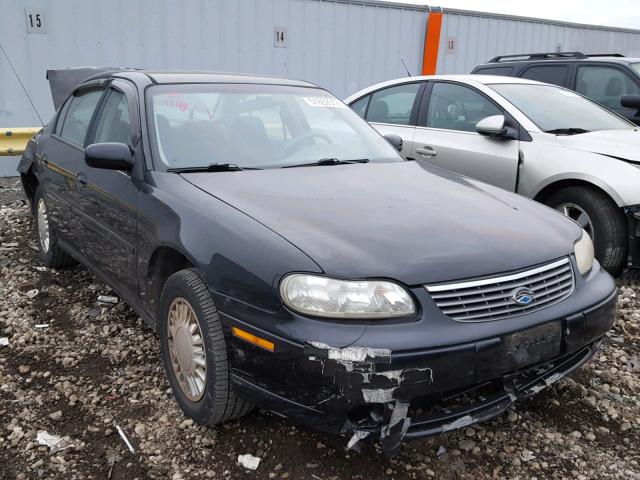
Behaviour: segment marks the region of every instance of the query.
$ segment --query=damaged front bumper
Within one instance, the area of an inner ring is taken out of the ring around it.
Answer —
[[[350,448],[363,438],[379,439],[386,454],[393,455],[403,440],[433,435],[491,419],[506,410],[517,400],[529,397],[578,368],[595,353],[605,332],[612,326],[617,300],[615,290],[605,300],[580,311],[504,334],[439,348],[402,350],[366,347],[374,337],[372,326],[356,343],[339,349],[319,342],[297,343],[270,336],[265,332],[257,332],[278,345],[277,352],[267,352],[229,336],[233,386],[239,394],[261,407],[322,431],[348,434]],[[225,331],[233,325],[249,326],[223,313]]]

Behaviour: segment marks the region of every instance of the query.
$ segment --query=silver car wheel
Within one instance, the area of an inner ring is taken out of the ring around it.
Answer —
[[[186,299],[179,297],[174,299],[169,308],[168,319],[168,347],[173,371],[182,391],[188,399],[195,402],[201,399],[204,394],[206,386],[206,353],[202,333],[194,310]]]
[[[589,235],[593,240],[594,236],[593,224],[586,211],[579,206],[573,203],[562,203],[555,208],[565,215],[577,222]]]
[[[49,252],[50,244],[50,234],[47,208],[44,199],[40,198],[37,205],[37,222],[39,239],[42,250],[46,255]]]

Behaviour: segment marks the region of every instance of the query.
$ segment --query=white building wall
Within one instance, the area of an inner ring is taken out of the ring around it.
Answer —
[[[0,0],[0,42],[7,52],[46,123],[54,111],[44,72],[50,68],[88,65],[170,69],[193,69],[268,74],[308,80],[328,89],[341,98],[370,84],[406,75],[401,58],[413,75],[421,72],[426,24],[430,8],[371,0],[109,0]],[[555,51],[558,44],[565,50],[581,50],[589,52],[613,51],[640,56],[640,31],[563,25],[552,22],[446,10],[443,19],[438,61],[438,73],[464,73],[495,55],[548,50]],[[0,127],[37,126],[38,119],[4,58],[0,54]],[[27,33],[25,14],[36,11],[43,13],[46,33]],[[0,176],[15,172],[16,161],[0,156]],[[286,48],[274,47],[274,27],[286,28]],[[447,54],[447,39],[454,39],[455,50]]]

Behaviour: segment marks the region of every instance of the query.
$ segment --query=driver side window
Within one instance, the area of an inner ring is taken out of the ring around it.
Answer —
[[[103,93],[103,89],[93,89],[76,92],[71,100],[60,132],[60,136],[65,139],[80,146],[84,146],[86,134],[92,117],[98,103]]]
[[[451,83],[435,83],[431,94],[427,114],[426,127],[432,128],[470,132],[475,132],[476,123],[486,117],[504,114],[501,110],[489,100],[479,93],[468,87]]]

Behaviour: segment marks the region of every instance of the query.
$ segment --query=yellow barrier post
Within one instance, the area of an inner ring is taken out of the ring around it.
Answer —
[[[0,128],[0,156],[12,156],[23,155],[27,142],[43,127],[28,127],[26,128]]]

